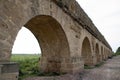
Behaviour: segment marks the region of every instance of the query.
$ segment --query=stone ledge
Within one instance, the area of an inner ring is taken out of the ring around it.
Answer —
[[[18,63],[12,62],[0,62],[0,66],[1,74],[4,73],[10,73],[19,72],[19,67]]]
[[[18,63],[12,62],[0,62],[0,80],[18,80],[19,71],[19,67]]]
[[[18,77],[19,73],[6,73],[4,74],[0,74],[0,80],[18,80]]]

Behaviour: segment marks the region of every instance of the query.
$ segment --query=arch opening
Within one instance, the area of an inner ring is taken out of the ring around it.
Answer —
[[[99,50],[99,46],[100,45],[96,44],[95,52],[96,56],[96,60],[98,64],[100,61],[100,55]]]
[[[104,48],[104,60],[106,60],[106,48]]]
[[[82,55],[84,61],[84,65],[92,66],[91,65],[93,64],[92,55],[90,44],[90,42],[88,38],[87,37],[83,40],[82,47],[82,51],[81,55]]]
[[[67,69],[67,64],[65,64],[70,62],[67,61],[70,56],[68,55],[70,55],[68,42],[65,34],[64,31],[61,26],[53,17],[44,15],[39,15],[41,16],[37,16],[28,21],[24,26],[32,32],[36,38],[41,48],[41,57],[39,63],[39,70],[43,72],[54,72],[58,73],[62,72],[66,72],[68,71],[64,69]]]
[[[30,30],[24,27],[22,27],[19,31],[18,33],[12,49],[12,53],[10,61],[13,62],[15,62],[19,64],[19,77],[18,77],[20,80],[29,76],[34,75],[32,74],[36,75],[39,74],[36,72],[39,72],[38,66],[39,58],[40,60],[41,49],[39,45],[37,40]]]
[[[103,52],[103,47],[101,47],[101,59],[104,60],[104,52],[103,54],[104,50]]]
[[[41,54],[41,49],[39,44],[36,38],[32,32],[30,30],[23,26],[19,31],[18,33],[15,41],[12,49],[12,54]]]

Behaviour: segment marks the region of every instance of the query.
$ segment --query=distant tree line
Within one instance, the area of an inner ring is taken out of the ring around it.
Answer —
[[[119,46],[115,54],[116,55],[120,55],[120,48]]]

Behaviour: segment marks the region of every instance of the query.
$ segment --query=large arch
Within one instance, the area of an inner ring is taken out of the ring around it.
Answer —
[[[69,65],[66,63],[69,63],[68,58],[70,58],[70,56],[69,45],[65,34],[64,31],[61,26],[56,19],[51,16],[45,15],[38,15],[40,16],[36,16],[31,19],[24,25],[23,26],[30,30],[34,35],[38,41],[39,45],[40,45],[42,54],[40,60],[40,67],[39,67],[42,72],[58,72],[56,73],[63,72],[69,72],[69,69],[67,65]],[[12,51],[12,48],[9,48],[10,51]],[[17,36],[16,34],[14,37]],[[14,38],[13,43],[15,40]],[[19,31],[20,30],[16,31],[19,32]]]
[[[96,60],[98,64],[100,61],[100,55],[99,46],[97,42],[95,48]]]
[[[81,55],[84,61],[84,65],[93,65],[93,58],[92,60],[93,56],[92,58],[92,52],[89,39],[86,37],[85,37],[82,44],[82,51]]]

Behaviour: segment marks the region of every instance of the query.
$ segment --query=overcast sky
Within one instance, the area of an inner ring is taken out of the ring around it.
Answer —
[[[113,51],[117,51],[116,50],[120,45],[120,0],[77,0],[81,6],[88,15],[92,20],[93,22],[99,30],[104,36],[107,40],[113,49]]]
[[[117,51],[116,50],[120,45],[120,0],[77,0],[81,6],[88,15],[91,18],[93,22],[99,30],[104,36],[109,43],[113,49],[113,51]],[[13,47],[12,53],[40,53],[40,48],[37,41],[31,33],[30,31],[24,28],[22,28],[17,37]]]

